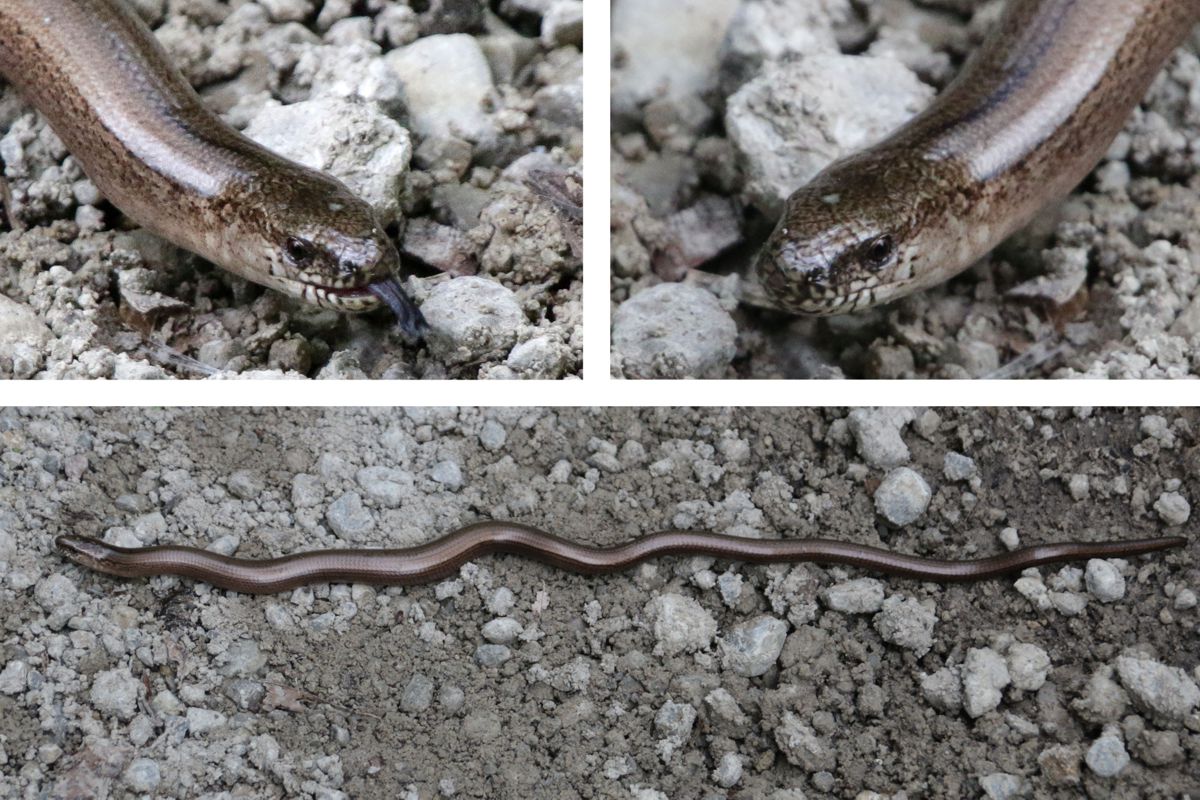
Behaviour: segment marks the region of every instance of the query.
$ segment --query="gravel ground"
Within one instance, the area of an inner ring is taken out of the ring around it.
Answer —
[[[0,95],[0,153],[12,199],[0,237],[0,377],[38,378],[291,377],[348,378],[560,378],[580,374],[582,341],[581,287],[582,7],[580,0],[436,0],[429,2],[318,0],[134,0],[172,57],[213,108],[249,136],[291,158],[334,174],[375,205],[402,249],[410,291],[423,305],[434,332],[422,346],[406,346],[385,310],[363,318],[321,310],[247,283],[136,228],[104,201],[46,124],[7,86]]]
[[[880,309],[826,320],[796,318],[752,304],[758,291],[744,276],[780,211],[784,198],[831,161],[884,137],[932,100],[981,40],[1003,5],[995,0],[690,0],[613,0],[613,373],[626,377],[865,377],[880,378],[1047,377],[1173,378],[1200,375],[1200,151],[1200,62],[1197,36],[1176,53],[1097,169],[1071,197],[973,268],[947,284]]]
[[[1200,618],[1195,476],[1200,472],[1200,416],[1195,411],[971,410],[208,410],[0,411],[0,796],[320,797],[857,798],[1045,797],[1174,798],[1200,794]],[[1018,543],[1185,534],[1193,540],[1185,550],[1131,562],[1099,561],[977,584],[951,586],[870,577],[854,569],[744,566],[705,559],[668,559],[607,578],[573,576],[513,557],[486,558],[439,584],[402,589],[322,584],[281,596],[240,596],[172,578],[124,582],[67,565],[50,550],[55,534],[79,531],[122,543],[187,542],[247,557],[327,546],[412,545],[481,517],[525,520],[586,543],[611,544],[673,525],[753,536],[816,534],[950,559],[996,553]]]

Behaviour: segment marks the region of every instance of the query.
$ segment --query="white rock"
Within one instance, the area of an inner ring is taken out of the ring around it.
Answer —
[[[945,454],[943,461],[943,472],[946,479],[952,481],[966,481],[973,477],[977,474],[977,468],[974,460],[962,454],[955,452],[950,452]]]
[[[583,5],[581,0],[555,0],[546,10],[543,15],[541,29],[541,41],[545,47],[552,48],[570,44],[582,46],[583,40]]]
[[[1109,560],[1093,559],[1087,563],[1085,580],[1088,591],[1098,600],[1103,603],[1111,603],[1124,598],[1126,587],[1124,578],[1116,567]]]
[[[486,147],[492,145],[497,135],[497,130],[485,107],[495,94],[492,76],[485,56],[475,37],[465,34],[444,34],[423,37],[406,46],[390,52],[385,58],[402,83],[409,120],[413,130],[423,137],[459,137]]]
[[[844,22],[850,12],[847,0],[766,0],[740,3],[723,44],[722,71],[731,80],[723,80],[722,87],[736,86],[758,74],[765,62],[776,62],[816,53],[838,53],[839,49],[834,30],[835,23]]]
[[[11,696],[24,692],[27,686],[28,675],[30,670],[28,664],[24,661],[14,659],[8,662],[0,673],[0,693]]]
[[[885,600],[882,609],[873,619],[873,625],[884,640],[897,646],[913,651],[917,657],[924,656],[932,647],[932,633],[937,620],[935,613],[914,598],[908,598],[898,595],[893,595]]]
[[[859,408],[851,411],[847,418],[849,428],[857,443],[859,453],[868,465],[888,469],[898,467],[908,462],[910,458],[909,450],[901,435],[905,427],[913,421],[915,414],[911,408]]]
[[[775,741],[788,761],[810,773],[827,770],[832,771],[836,766],[836,752],[827,739],[820,736],[794,713],[788,710],[775,730]]]
[[[1161,717],[1178,722],[1186,718],[1200,703],[1200,688],[1183,669],[1169,666],[1137,654],[1119,656],[1116,663],[1117,671],[1121,683],[1139,705],[1145,709]]]
[[[285,106],[268,106],[260,111],[245,130],[246,135],[279,154],[310,168],[330,174],[342,181],[356,195],[370,203],[386,226],[401,218],[400,199],[413,150],[409,133],[374,104],[335,98],[321,98]]]
[[[1130,759],[1118,729],[1114,726],[1105,729],[1103,735],[1094,741],[1086,753],[1085,761],[1094,774],[1104,778],[1111,778],[1117,776],[1128,766]]]
[[[362,504],[361,496],[355,492],[350,492],[343,495],[327,508],[326,519],[330,527],[338,537],[351,542],[360,542],[374,529],[375,523],[373,515]]]
[[[1190,517],[1190,505],[1184,496],[1177,492],[1164,492],[1157,500],[1154,505],[1154,509],[1165,523],[1170,526],[1179,526],[1187,522]]]
[[[453,363],[474,363],[496,354],[508,354],[526,321],[520,302],[513,292],[494,280],[477,276],[470,276],[450,280],[436,286],[420,308],[431,328],[428,340],[431,349],[443,359]]]
[[[12,300],[0,293],[0,378],[17,379],[32,378],[43,365],[45,349],[54,337],[51,331],[30,306]]]
[[[760,76],[744,85],[728,101],[725,120],[729,138],[739,152],[746,175],[745,194],[770,218],[778,217],[787,197],[835,159],[873,144],[889,134],[926,106],[935,92],[905,66],[891,59],[835,54],[813,54],[782,64],[768,64]]]
[[[986,648],[972,648],[968,653],[963,666],[964,707],[969,716],[976,718],[998,707],[1002,699],[1002,690],[1011,683],[1011,678],[1004,658],[994,650]]]
[[[746,677],[756,677],[764,674],[776,663],[786,639],[788,624],[782,620],[765,615],[736,626],[720,639],[724,668]]]
[[[734,786],[741,780],[743,769],[741,758],[735,753],[726,753],[721,759],[717,767],[712,774],[712,778],[716,783],[724,788],[730,788]]]
[[[943,712],[956,712],[962,708],[962,683],[957,669],[950,667],[945,667],[932,674],[928,675],[922,675],[921,682],[922,694],[931,705]]]
[[[517,620],[506,617],[501,617],[485,623],[481,630],[483,637],[490,642],[496,644],[510,645],[515,641],[522,631],[523,627]]]
[[[161,778],[161,773],[158,763],[152,759],[146,758],[137,758],[130,762],[123,774],[123,778],[126,784],[133,790],[140,793],[152,793],[159,783]]]
[[[653,621],[653,629],[658,645],[655,650],[669,656],[685,652],[694,652],[707,648],[711,643],[717,628],[716,620],[694,599],[678,594],[666,594],[655,597],[645,607],[646,616]]]
[[[882,607],[884,599],[884,588],[881,581],[871,578],[861,578],[840,583],[822,590],[821,599],[830,609],[843,613],[861,614],[878,612]]]
[[[989,800],[1007,800],[1020,796],[1023,791],[1023,780],[1020,776],[1006,773],[993,773],[980,778],[980,785]]]
[[[716,87],[722,41],[739,5],[739,0],[614,0],[611,12],[611,35],[615,64],[612,77],[612,107],[615,114],[628,115],[641,105],[657,97],[704,94]]]
[[[123,720],[129,720],[134,716],[137,706],[137,700],[142,689],[142,683],[132,675],[128,669],[120,668],[97,673],[93,681],[89,697],[93,706],[103,714]]]
[[[689,738],[697,716],[696,710],[692,705],[667,701],[660,709],[655,718],[655,729],[666,737],[657,742],[659,754],[664,763],[669,761],[673,755]]]
[[[1006,654],[1009,674],[1015,687],[1027,691],[1036,691],[1044,685],[1051,666],[1050,657],[1044,649],[1036,645],[1024,643],[1016,643],[1011,646]]]
[[[894,525],[903,526],[911,523],[918,519],[927,509],[932,497],[932,491],[920,474],[907,467],[901,467],[890,472],[879,485],[874,498],[877,511]]]
[[[722,378],[735,354],[737,330],[733,320],[714,295],[699,287],[677,283],[664,283],[637,293],[618,307],[613,316],[612,341],[626,378]]]
[[[186,714],[189,733],[193,735],[203,735],[224,726],[228,718],[222,713],[205,708],[189,707]]]

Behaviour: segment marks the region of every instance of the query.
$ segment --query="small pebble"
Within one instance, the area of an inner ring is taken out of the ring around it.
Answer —
[[[820,599],[831,609],[842,613],[861,614],[878,612],[882,608],[884,599],[884,587],[881,581],[871,578],[861,578],[840,583],[822,590]]]
[[[964,455],[954,452],[949,452],[944,457],[943,471],[946,479],[952,481],[967,481],[976,474],[977,468],[974,460]]]
[[[475,660],[480,666],[487,667],[497,667],[509,660],[511,657],[511,651],[507,646],[496,644],[485,644],[478,647],[475,654]]]
[[[123,778],[126,784],[135,792],[149,793],[155,790],[161,779],[160,769],[157,762],[148,758],[137,758],[129,763],[123,774]]]
[[[931,489],[918,473],[908,467],[902,467],[892,471],[884,478],[875,494],[875,506],[878,512],[894,525],[901,526],[907,525],[918,519],[927,509],[932,497]]]
[[[739,675],[747,677],[756,677],[764,674],[776,663],[786,639],[788,624],[782,620],[767,615],[734,626],[720,641],[724,667]]]
[[[1005,658],[990,647],[969,649],[963,665],[963,685],[964,707],[970,717],[977,718],[999,706],[1002,700],[1002,690],[1012,682]]]
[[[1130,759],[1124,743],[1115,727],[1106,729],[1102,736],[1095,740],[1089,748],[1085,756],[1085,762],[1092,772],[1103,778],[1109,778],[1116,777],[1129,765]]]
[[[1119,570],[1109,560],[1093,559],[1086,564],[1085,581],[1088,591],[1098,600],[1103,603],[1110,603],[1118,601],[1124,597],[1126,589],[1125,581]]]
[[[1184,496],[1177,492],[1167,492],[1160,495],[1154,505],[1154,509],[1165,523],[1170,526],[1180,526],[1187,522],[1190,517],[1190,505]]]

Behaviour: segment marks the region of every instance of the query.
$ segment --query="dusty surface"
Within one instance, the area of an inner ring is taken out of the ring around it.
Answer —
[[[26,378],[295,377],[348,378],[560,378],[579,374],[582,348],[580,201],[582,35],[579,0],[540,3],[449,0],[435,2],[271,0],[231,2],[141,0],[133,3],[208,103],[236,127],[292,158],[314,159],[377,205],[401,249],[410,291],[421,303],[441,293],[446,308],[434,322],[440,341],[411,347],[395,332],[387,311],[357,318],[317,309],[248,283],[142,232],[102,199],[47,126],[8,86],[0,97],[0,146],[13,199],[0,236],[0,376]],[[509,315],[502,338],[483,337],[498,301]],[[477,275],[491,288],[446,289],[452,276]]]
[[[755,291],[743,278],[779,213],[767,190],[789,180],[791,190],[838,154],[858,150],[892,130],[940,90],[983,37],[1002,4],[975,0],[859,2],[844,0],[722,0],[690,5],[689,16],[671,17],[671,2],[614,1],[613,307],[662,282],[686,281],[710,289],[737,326],[737,353],[721,363],[724,377],[766,378],[785,377],[1193,377],[1200,373],[1200,164],[1193,145],[1200,136],[1200,68],[1195,39],[1176,53],[1101,164],[1068,201],[972,269],[939,287],[881,309],[827,320],[799,319],[738,302]],[[712,376],[711,353],[694,353],[681,341],[678,354],[663,355],[674,321],[651,319],[628,331],[614,330],[614,373],[628,377]],[[744,104],[737,93],[765,75],[793,75],[750,90],[757,98]],[[797,144],[795,133],[806,125],[813,129],[810,144]],[[652,337],[657,347],[620,342],[631,337]],[[646,55],[650,39],[673,57]],[[699,311],[683,327],[709,318]],[[765,120],[751,125],[747,113]]]
[[[578,411],[9,411],[0,413],[0,790],[5,797],[207,796],[230,792],[243,797],[847,798],[1056,797],[1173,798],[1200,792],[1200,619],[1195,475],[1200,471],[1200,416],[1177,411]],[[821,535],[950,559],[998,553],[1009,543],[1187,534],[1187,549],[1130,563],[1095,562],[979,584],[947,586],[865,576],[853,569],[756,567],[680,557],[607,578],[573,576],[512,557],[487,558],[440,585],[383,589],[322,584],[284,596],[242,597],[171,578],[127,583],[65,564],[51,550],[55,534],[80,531],[120,542],[188,542],[250,557],[342,544],[405,546],[482,517],[519,518],[584,542],[611,544],[669,526],[705,527],[746,536]],[[890,527],[874,511],[905,494],[896,470],[932,495],[912,523]]]

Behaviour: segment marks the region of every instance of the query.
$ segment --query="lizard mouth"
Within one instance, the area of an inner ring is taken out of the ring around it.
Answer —
[[[396,317],[398,327],[405,336],[420,340],[428,330],[429,326],[419,308],[393,276],[366,285],[365,290],[388,306]]]

